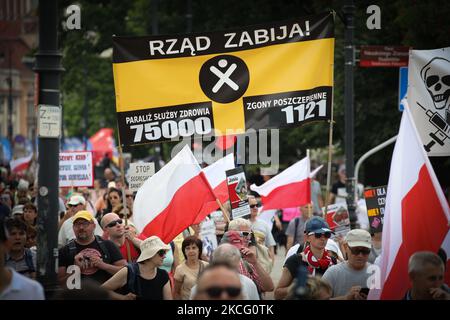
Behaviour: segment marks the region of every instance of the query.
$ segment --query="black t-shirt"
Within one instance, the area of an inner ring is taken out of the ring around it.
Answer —
[[[104,253],[101,248],[96,239],[91,243],[87,245],[80,245],[75,240],[76,251],[75,249],[75,254],[70,254],[69,244],[63,247],[59,251],[59,266],[67,267],[74,264],[74,256],[81,252],[92,255],[96,255],[102,258],[104,262],[109,264],[113,264],[118,261],[123,259],[122,255],[116,245],[112,242],[108,240],[101,240],[104,246],[108,252]],[[102,284],[112,276],[111,274],[106,271],[99,269],[95,267],[90,268],[85,270],[81,270],[81,275],[82,279],[88,278],[96,281],[101,284]],[[108,258],[109,259],[105,259],[105,254],[107,254]]]
[[[286,261],[284,267],[286,267],[290,273],[293,278],[296,278],[298,270],[301,265],[308,267],[308,264],[305,260],[304,262],[302,258],[298,253],[289,257]],[[316,268],[315,271],[315,276],[322,276],[325,272],[328,269]],[[333,258],[335,257],[331,257],[332,262],[334,263],[330,265],[330,266],[337,263],[336,259]]]
[[[163,288],[167,283],[169,281],[169,277],[168,273],[164,270],[158,268],[155,276],[153,279],[149,280],[142,278],[140,275],[138,276],[141,294],[136,299],[143,300],[163,300]]]

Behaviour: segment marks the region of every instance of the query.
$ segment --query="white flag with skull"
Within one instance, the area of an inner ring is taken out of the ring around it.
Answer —
[[[411,50],[409,60],[409,71],[407,99],[417,127],[419,131],[423,144],[429,156],[450,156],[450,47],[446,48],[431,50]]]

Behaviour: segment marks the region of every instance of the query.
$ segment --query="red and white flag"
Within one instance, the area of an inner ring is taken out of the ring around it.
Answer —
[[[373,290],[368,298],[394,299],[402,299],[409,288],[408,267],[408,261],[412,254],[419,251],[429,251],[437,253],[440,247],[446,246],[445,251],[449,252],[449,242],[443,243],[449,231],[450,210],[419,136],[408,105],[405,99],[403,102],[405,106],[397,139],[392,158],[387,194],[383,229],[381,267],[381,290]]]
[[[250,189],[256,192],[261,196],[261,200],[265,210],[274,209],[280,209],[301,206],[311,202],[310,164],[309,156],[305,158],[286,169],[260,186],[254,184],[250,186]]]
[[[171,241],[186,228],[193,224],[199,213],[203,211],[207,203],[215,200],[212,190],[205,178],[194,156],[188,146],[185,146],[176,156],[159,171],[147,180],[138,191],[133,205],[134,221],[136,226],[141,232],[141,237],[145,238],[154,235],[158,235],[166,244]]]
[[[235,168],[234,162],[234,158],[233,154],[228,154],[228,155],[218,160],[212,164],[202,169],[202,171],[210,185],[216,198],[223,204],[229,197],[227,184],[226,179],[226,171],[230,170]],[[205,208],[201,212],[194,223],[199,223],[210,213],[218,209],[219,206],[215,200],[211,202],[206,204]]]
[[[10,165],[11,171],[16,173],[19,172],[26,170],[27,170],[31,162],[33,155],[34,154],[31,154],[28,156],[16,159],[10,161]]]

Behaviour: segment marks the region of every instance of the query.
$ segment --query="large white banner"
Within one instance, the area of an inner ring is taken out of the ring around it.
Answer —
[[[410,106],[413,117],[428,156],[450,156],[450,47],[432,50],[410,50],[407,100]]]

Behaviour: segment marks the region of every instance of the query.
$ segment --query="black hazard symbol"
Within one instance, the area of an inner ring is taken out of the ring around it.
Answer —
[[[229,55],[219,55],[205,62],[200,70],[199,79],[201,88],[207,97],[216,102],[221,103],[229,103],[237,100],[244,94],[248,87],[249,83],[249,72],[248,68],[243,60],[237,57]]]

